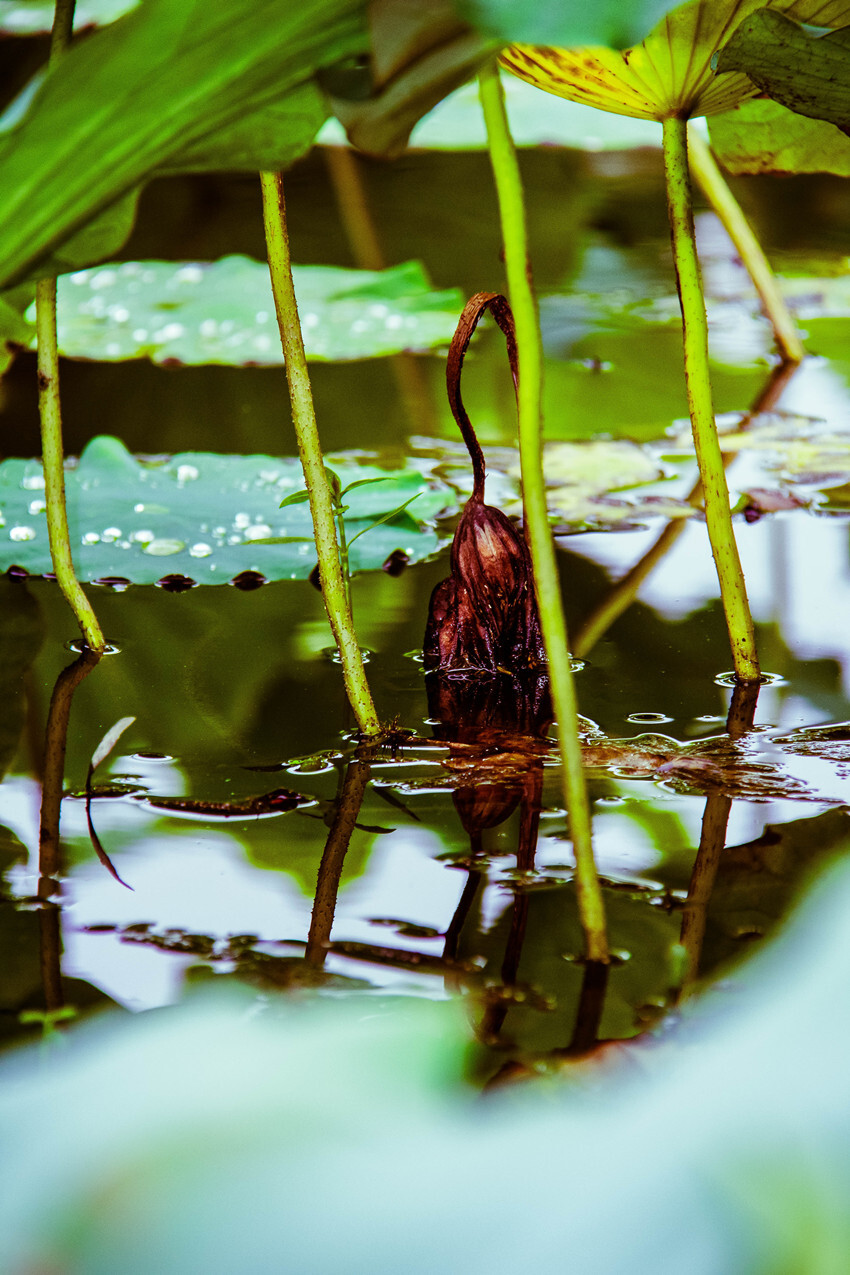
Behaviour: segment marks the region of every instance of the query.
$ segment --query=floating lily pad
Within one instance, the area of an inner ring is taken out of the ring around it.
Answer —
[[[118,439],[101,435],[86,447],[77,465],[66,471],[66,488],[72,552],[80,578],[90,581],[117,579],[147,585],[168,576],[181,576],[198,583],[224,583],[248,570],[271,580],[308,578],[317,561],[307,503],[278,507],[282,498],[304,487],[298,459],[188,452],[165,459],[141,460],[132,456]],[[398,549],[414,562],[435,553],[441,541],[427,521],[452,501],[449,491],[410,466],[390,471],[340,458],[332,463],[343,484],[378,477],[386,480],[357,487],[344,498],[350,507],[346,520],[352,571],[377,569]],[[45,512],[43,472],[39,461],[8,459],[0,467],[0,571],[16,564],[35,575],[51,571]],[[415,497],[404,513],[375,527],[370,524]]]
[[[136,262],[98,266],[58,278],[58,338],[60,352],[67,357],[109,361],[146,357],[157,363],[252,365],[281,365],[283,361],[267,265],[241,256],[231,256],[212,263]],[[419,262],[409,262],[378,272],[326,266],[296,266],[293,271],[308,359],[334,361],[361,359],[411,351],[422,352],[450,341],[463,300],[459,290],[433,291]]]

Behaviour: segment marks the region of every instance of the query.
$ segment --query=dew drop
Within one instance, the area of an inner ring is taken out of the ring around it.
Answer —
[[[176,539],[162,538],[156,538],[144,547],[143,552],[149,555],[158,557],[172,555],[180,552],[185,549],[185,542]]]
[[[202,282],[204,276],[202,268],[197,265],[186,265],[177,271],[176,276],[176,280],[183,283],[197,284]]]

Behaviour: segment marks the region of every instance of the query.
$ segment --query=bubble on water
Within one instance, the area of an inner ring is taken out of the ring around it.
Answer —
[[[26,490],[44,490],[45,486],[45,481],[43,473],[28,475],[23,478],[21,482],[21,487]]]
[[[84,533],[81,539],[83,545],[93,545],[100,542],[100,536],[98,533],[91,532],[87,533]]]
[[[630,722],[640,724],[656,724],[669,722],[674,720],[671,716],[658,712],[639,712],[628,715],[627,720]]]
[[[222,538],[226,535],[227,528],[223,526],[217,526],[212,529],[212,534],[217,537]]]
[[[198,542],[190,547],[189,551],[190,557],[199,558],[209,556],[213,553],[213,549],[209,544],[202,542]]]
[[[377,303],[369,306],[368,313],[375,318],[386,318],[389,313],[389,307],[382,303]]]
[[[178,270],[175,277],[178,282],[196,284],[202,282],[204,277],[203,269],[198,265],[193,264],[184,266]]]
[[[30,515],[34,516],[45,511],[46,509],[46,501],[43,499],[34,499],[29,504],[28,510]]]
[[[146,341],[148,337],[148,330],[145,328],[138,328],[133,330],[132,334],[133,340],[139,343]]]
[[[143,503],[138,503],[134,505],[134,512],[139,513],[144,512],[146,507]]]
[[[250,527],[245,530],[244,537],[247,542],[264,539],[272,534],[272,530],[270,526],[261,523]]]
[[[211,338],[217,335],[218,329],[218,323],[213,319],[204,319],[199,326],[199,333],[204,338]]]
[[[254,338],[253,343],[254,348],[260,351],[266,351],[270,349],[272,344],[270,337],[265,334],[259,334]]]
[[[129,540],[136,543],[147,544],[155,539],[155,533],[147,529],[141,529],[130,534]]]
[[[186,548],[185,542],[176,539],[166,538],[156,538],[144,547],[143,552],[149,555],[159,557],[172,555],[180,552]]]
[[[20,525],[11,528],[9,532],[10,539],[17,542],[30,541],[36,538],[36,530],[30,527]]]
[[[251,525],[252,517],[247,513],[237,513],[234,517],[233,522],[234,528],[243,529],[248,527]]]
[[[313,312],[307,312],[302,319],[302,328],[310,330],[320,326],[320,320],[319,315]]]
[[[102,534],[102,539],[106,542],[116,541],[121,537],[122,533],[121,529],[113,526],[105,528]]]
[[[195,480],[199,477],[199,470],[194,465],[188,464],[182,464],[178,466],[176,473],[178,483],[184,483]]]
[[[351,324],[350,331],[357,333],[362,333],[368,330],[370,325],[365,319],[357,319]]]
[[[117,357],[121,355],[122,348],[119,342],[108,342],[105,347],[104,353],[109,357]]]
[[[88,282],[90,272],[87,270],[83,270],[72,273],[69,277],[71,282],[75,285],[82,285]]]
[[[262,310],[257,312],[255,316],[255,320],[258,324],[262,324],[266,323],[269,319],[269,311]]]
[[[130,312],[126,307],[118,304],[115,304],[107,308],[107,313],[112,320],[117,323],[125,323],[130,317]]]
[[[398,314],[391,314],[386,317],[385,326],[388,330],[396,330],[402,327],[404,322],[402,316]]]

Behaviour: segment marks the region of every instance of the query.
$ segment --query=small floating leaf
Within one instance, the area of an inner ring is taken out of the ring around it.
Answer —
[[[120,577],[137,584],[154,584],[167,572],[200,583],[225,584],[250,572],[270,580],[308,578],[316,562],[309,508],[301,502],[279,510],[281,498],[303,489],[303,474],[297,458],[186,453],[155,461],[134,459],[118,439],[99,436],[86,447],[77,465],[66,470],[66,487],[72,551],[81,578],[94,581]],[[450,490],[409,463],[387,471],[342,456],[332,459],[343,485],[380,476],[384,481],[359,486],[347,495],[346,528],[351,544],[351,571],[376,570],[398,549],[415,562],[436,552],[441,540],[427,521],[455,502]],[[35,575],[51,571],[43,495],[41,463],[9,458],[0,469],[0,571],[16,564]]]
[[[211,263],[148,261],[105,265],[60,276],[58,283],[58,339],[60,352],[67,357],[114,361],[145,357],[159,363],[281,366],[283,361],[267,265],[242,256],[230,256]],[[433,291],[420,263],[411,261],[378,272],[327,266],[296,266],[293,271],[307,356],[314,360],[339,361],[376,357],[407,351],[421,352],[449,343],[462,299],[459,290]]]

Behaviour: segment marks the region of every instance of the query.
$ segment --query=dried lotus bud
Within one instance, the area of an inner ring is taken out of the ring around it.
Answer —
[[[472,458],[474,488],[456,530],[451,551],[451,575],[437,586],[432,595],[424,643],[425,666],[430,670],[520,674],[544,666],[545,654],[535,595],[531,559],[525,539],[502,511],[483,502],[485,471],[483,454],[461,400],[460,380],[463,358],[482,312],[489,308],[506,336],[509,356],[516,384],[516,350],[512,315],[506,299],[499,294],[483,293],[475,295],[464,309],[450,349],[447,365],[447,383],[450,405]]]

